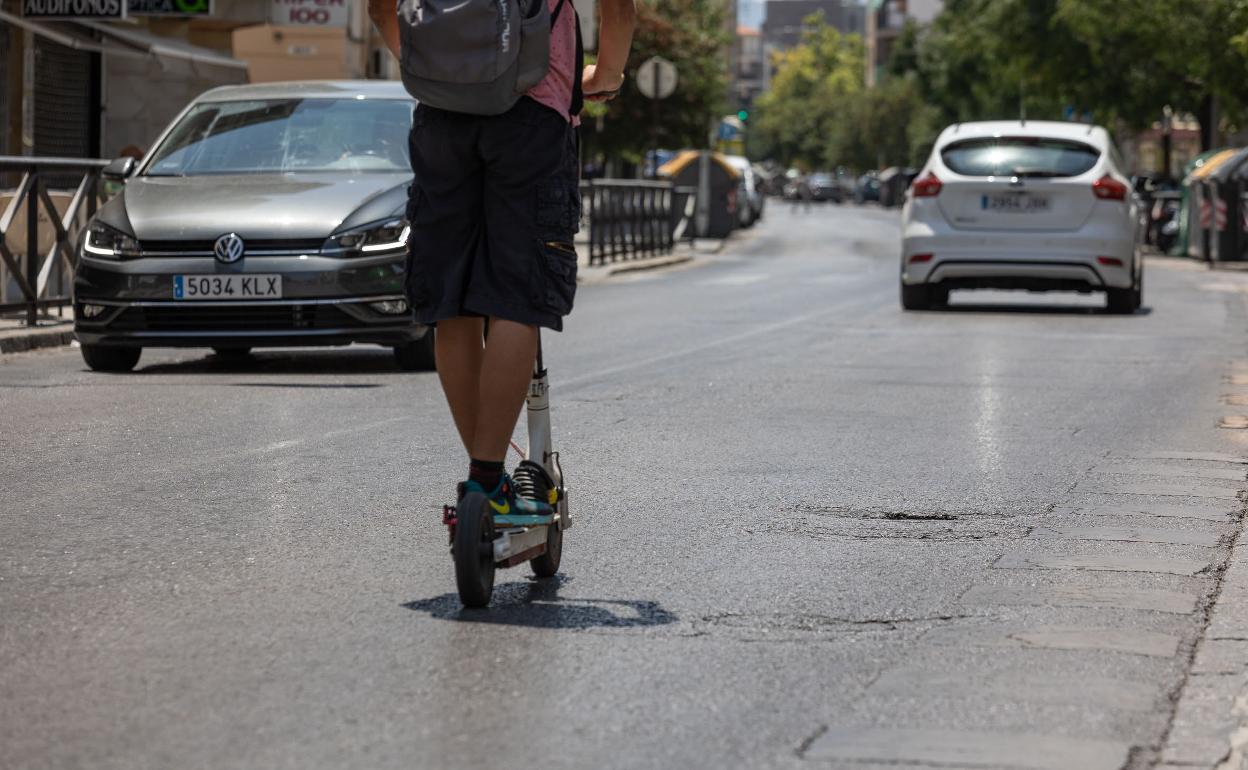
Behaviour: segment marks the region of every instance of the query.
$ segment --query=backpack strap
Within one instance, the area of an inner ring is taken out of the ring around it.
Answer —
[[[551,24],[552,30],[556,23],[561,12],[567,0],[559,0],[554,10],[551,14]]]
[[[584,99],[582,83],[582,76],[584,68],[584,52],[579,17],[574,8],[574,19],[576,48],[575,53],[573,77],[573,87],[572,98],[569,110],[569,115],[575,117],[582,112],[584,105]]]

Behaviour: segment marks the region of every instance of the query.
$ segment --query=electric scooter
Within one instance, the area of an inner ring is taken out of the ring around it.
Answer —
[[[455,506],[444,506],[443,523],[448,527],[450,548],[455,567],[457,588],[462,603],[467,607],[484,607],[490,602],[496,569],[510,568],[528,562],[537,578],[553,577],[558,571],[562,553],[563,531],[572,525],[559,455],[552,447],[549,402],[548,372],[544,369],[540,340],[527,400],[528,451],[524,452],[513,441],[512,448],[523,458],[512,476],[517,496],[549,503],[555,509],[552,515],[500,514],[492,510],[483,494],[470,492]]]

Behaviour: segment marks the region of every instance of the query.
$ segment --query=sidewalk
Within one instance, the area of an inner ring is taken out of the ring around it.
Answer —
[[[26,327],[24,317],[0,317],[0,354],[28,351],[41,348],[54,347],[68,344],[74,340],[72,316],[67,312],[63,318],[53,315],[41,315],[37,327]]]
[[[688,241],[680,241],[675,244],[671,254],[612,262],[604,265],[589,266],[588,261],[588,246],[579,244],[578,284],[593,284],[613,276],[625,273],[665,268],[689,262],[700,256],[718,254],[729,240],[725,239],[697,239],[692,242]]]
[[[1248,770],[1248,545],[1241,536],[1237,540],[1228,558],[1219,592],[1209,612],[1205,633],[1197,645],[1191,670],[1178,699],[1175,717],[1160,757],[1159,770],[1198,769],[1205,770]]]

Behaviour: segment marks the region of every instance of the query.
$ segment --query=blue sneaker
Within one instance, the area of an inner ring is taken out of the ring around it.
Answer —
[[[490,511],[496,519],[500,517],[532,516],[550,517],[555,512],[551,505],[539,501],[517,496],[515,486],[510,476],[504,472],[497,487],[493,490],[486,490],[477,482],[469,480],[460,485],[460,500],[468,493],[473,492],[483,494],[486,498]]]

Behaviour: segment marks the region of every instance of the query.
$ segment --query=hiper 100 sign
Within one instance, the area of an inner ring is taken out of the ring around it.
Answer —
[[[270,11],[270,23],[280,26],[300,26],[341,27],[346,26],[348,19],[348,0],[271,0]]]

